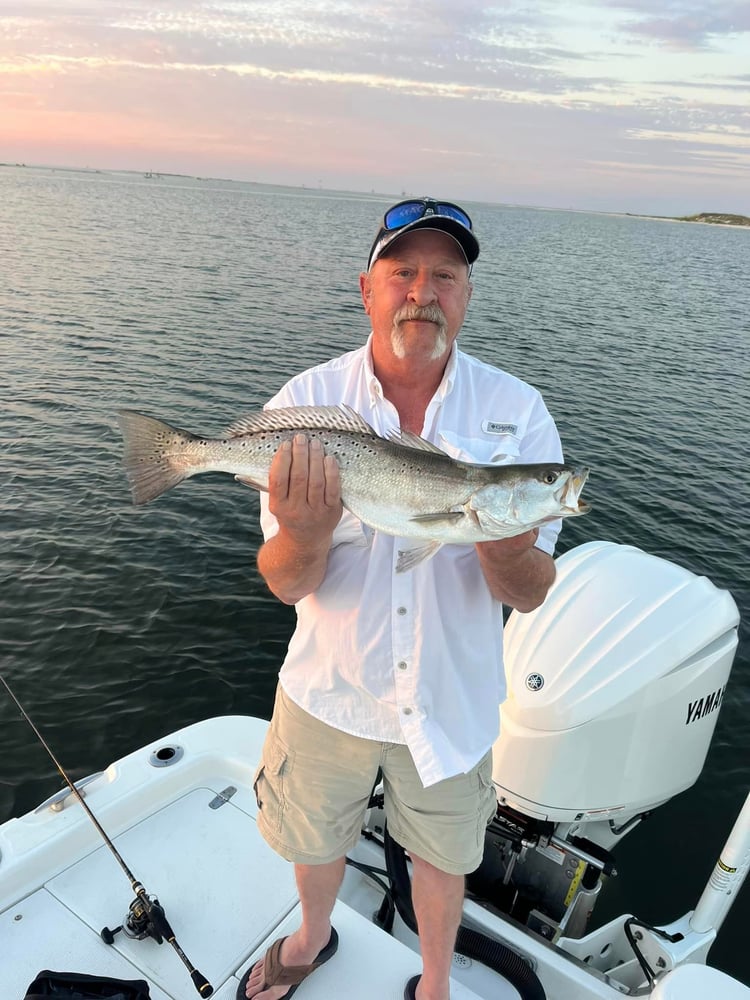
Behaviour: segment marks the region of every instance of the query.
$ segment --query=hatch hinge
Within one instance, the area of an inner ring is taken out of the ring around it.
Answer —
[[[233,795],[237,792],[237,788],[233,786],[228,786],[214,797],[209,804],[209,807],[216,810],[229,801]]]

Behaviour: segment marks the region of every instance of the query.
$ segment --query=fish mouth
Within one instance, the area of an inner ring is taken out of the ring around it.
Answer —
[[[573,469],[564,486],[559,498],[561,507],[568,512],[580,514],[585,514],[591,509],[591,505],[585,500],[581,500],[579,496],[588,477],[590,470],[584,466]]]

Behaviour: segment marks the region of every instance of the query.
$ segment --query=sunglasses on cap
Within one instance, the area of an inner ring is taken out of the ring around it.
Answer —
[[[396,230],[427,216],[438,216],[453,219],[470,230],[472,229],[471,219],[465,211],[455,204],[437,201],[429,198],[421,198],[402,201],[393,206],[384,215],[382,228],[388,231]]]
[[[424,197],[410,199],[399,202],[386,211],[381,225],[370,250],[367,267],[368,271],[372,265],[387,249],[390,244],[398,238],[401,232],[407,232],[417,228],[433,228],[444,231],[458,243],[470,267],[477,258],[479,251],[479,244],[473,232],[471,219],[465,211],[453,203],[439,201],[431,198]]]

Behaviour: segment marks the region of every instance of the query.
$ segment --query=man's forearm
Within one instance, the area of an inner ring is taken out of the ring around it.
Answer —
[[[294,604],[318,588],[324,578],[334,530],[341,516],[339,468],[334,459],[325,455],[320,441],[315,438],[309,442],[303,434],[297,434],[292,441],[284,442],[274,457],[269,472],[269,510],[277,517],[278,531],[259,550],[257,562],[259,570],[270,590],[284,603]]]
[[[317,589],[325,576],[331,541],[330,535],[304,545],[297,542],[282,530],[263,544],[258,553],[257,562],[259,570],[269,588],[278,599],[287,604],[294,604]]]
[[[533,545],[537,532],[531,532],[517,539],[508,539],[496,542],[479,543],[476,548],[481,566],[490,591],[497,600],[521,612],[529,612],[542,604],[555,578],[556,570],[553,558]]]

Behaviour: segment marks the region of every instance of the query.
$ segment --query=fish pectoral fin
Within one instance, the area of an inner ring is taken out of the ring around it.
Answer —
[[[423,514],[413,516],[410,520],[416,522],[427,524],[437,524],[441,522],[445,522],[451,524],[465,516],[463,509],[457,511],[446,511]]]
[[[260,483],[249,477],[235,475],[234,479],[241,484],[259,491],[266,492],[268,491],[268,485]]]
[[[425,545],[405,550],[399,550],[396,568],[396,573],[401,573],[409,571],[421,563],[433,557],[442,546],[443,543],[432,541]]]

